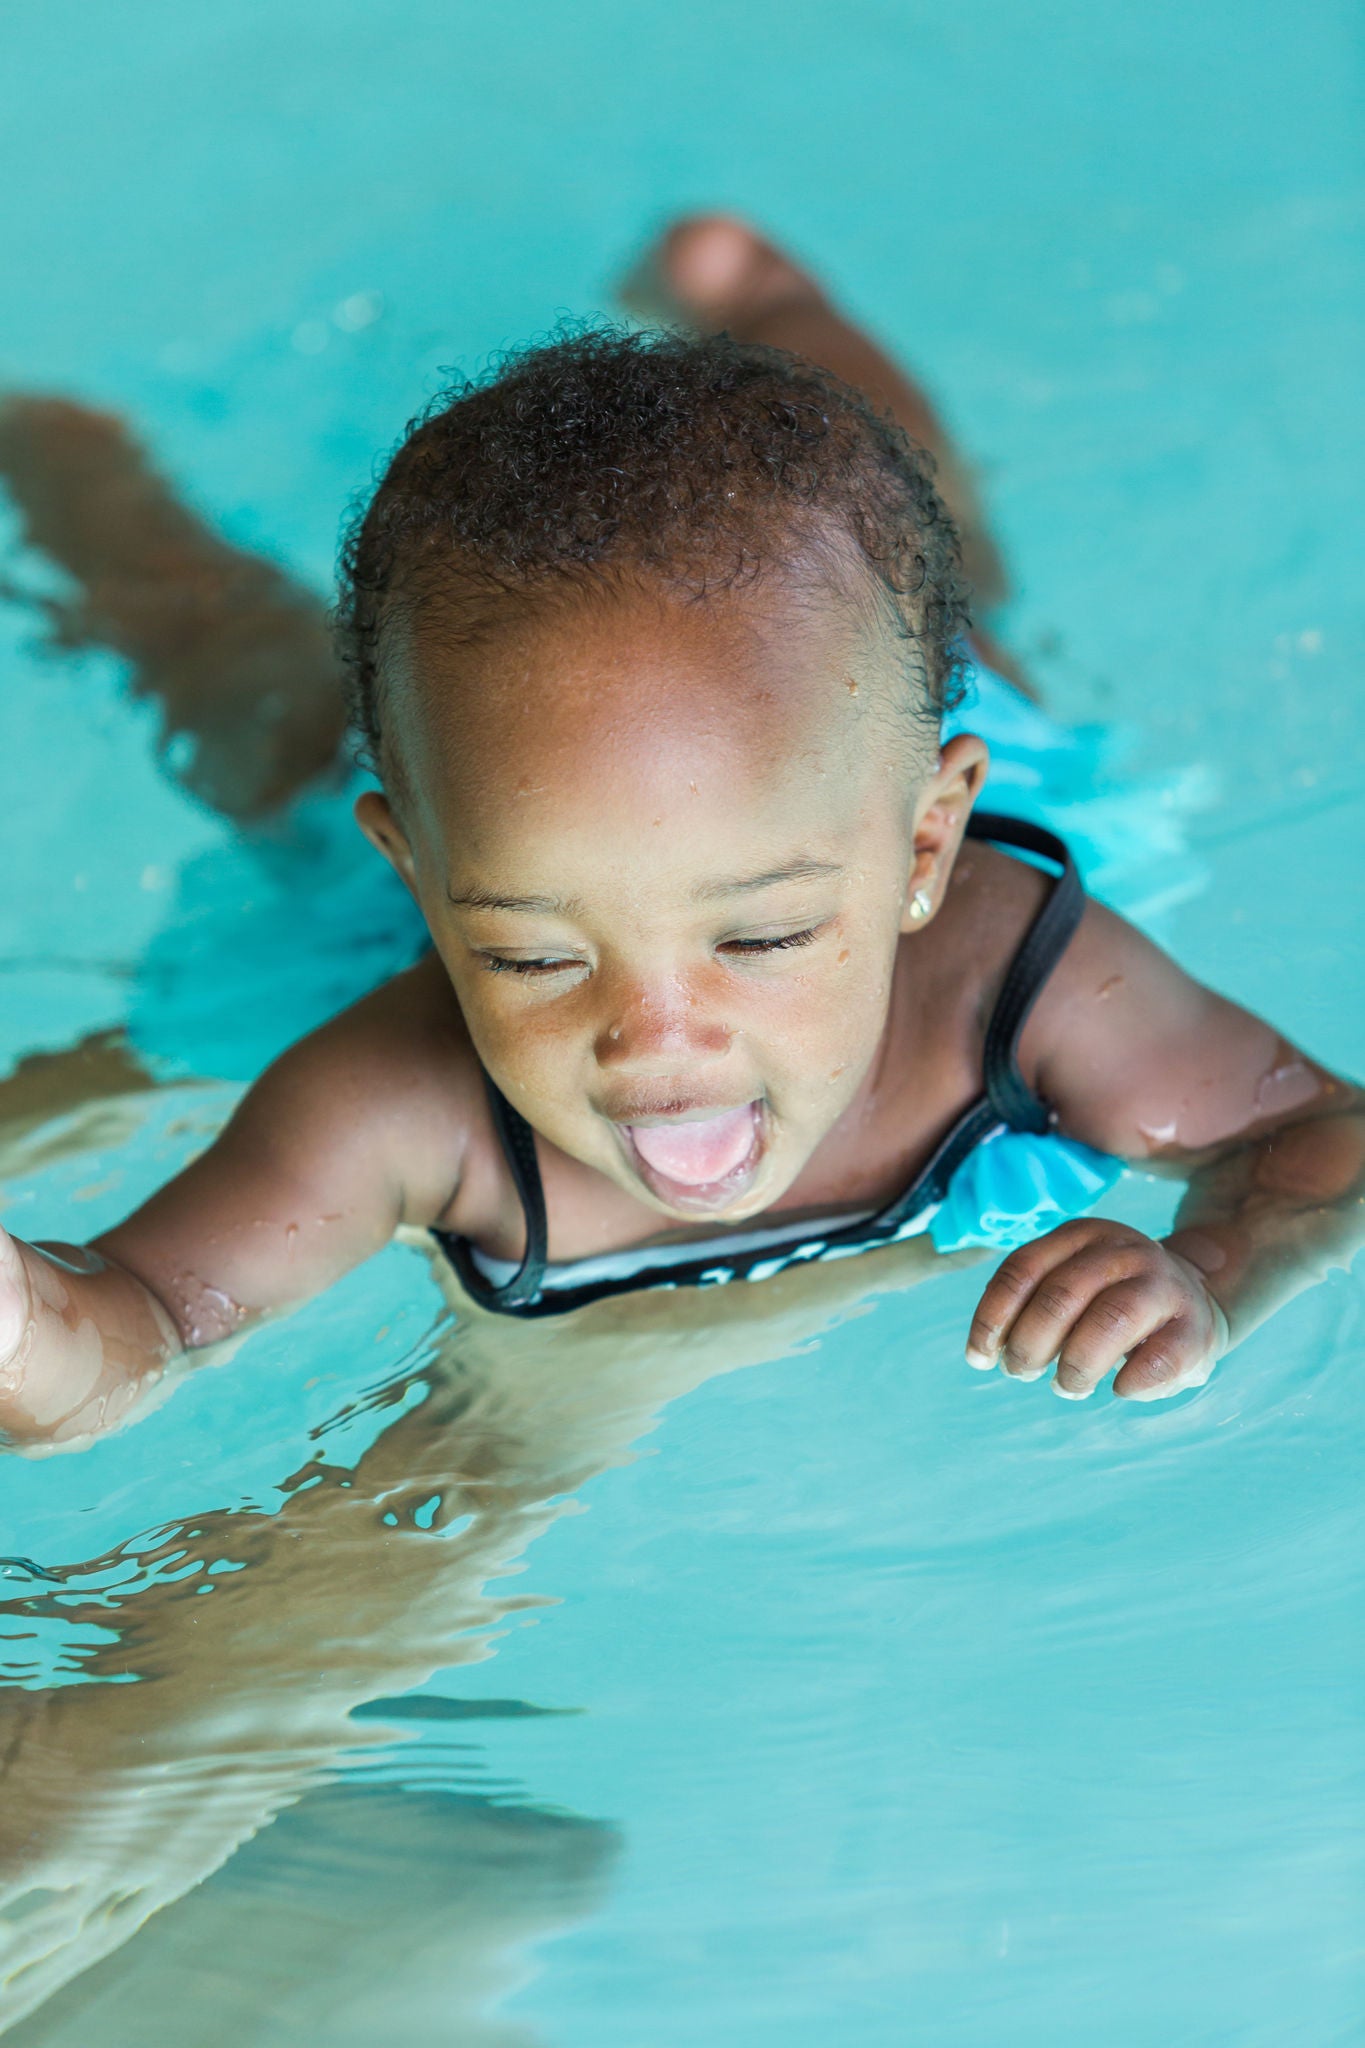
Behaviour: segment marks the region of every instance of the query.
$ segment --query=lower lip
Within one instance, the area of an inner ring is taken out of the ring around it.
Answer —
[[[674,1181],[651,1166],[640,1154],[627,1127],[616,1126],[635,1174],[658,1200],[671,1209],[691,1213],[710,1214],[722,1212],[738,1203],[749,1192],[761,1164],[766,1147],[762,1105],[756,1101],[752,1106],[753,1134],[750,1147],[744,1158],[720,1180],[698,1184]]]

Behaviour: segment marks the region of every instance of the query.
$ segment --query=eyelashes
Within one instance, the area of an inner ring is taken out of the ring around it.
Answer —
[[[727,940],[719,950],[728,954],[753,957],[775,952],[800,948],[811,945],[819,934],[820,927],[813,927],[772,938]]]
[[[822,927],[816,926],[769,938],[725,940],[717,950],[730,958],[760,958],[774,953],[806,947],[816,941]],[[489,953],[480,955],[484,969],[493,974],[509,973],[526,978],[546,978],[586,963],[569,958],[515,959]]]
[[[543,959],[539,960],[515,960],[491,954],[482,954],[481,958],[484,968],[491,973],[510,973],[526,977],[544,976],[560,972],[567,968],[582,964],[572,960]]]

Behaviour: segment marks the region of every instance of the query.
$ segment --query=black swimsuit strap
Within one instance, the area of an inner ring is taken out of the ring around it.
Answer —
[[[519,1311],[539,1293],[548,1258],[548,1237],[545,1199],[535,1145],[534,1128],[515,1110],[485,1071],[483,1078],[493,1123],[517,1190],[525,1220],[525,1250],[514,1274],[505,1283],[494,1285],[473,1260],[468,1240],[453,1233],[435,1233],[454,1264],[464,1287],[479,1303],[506,1311]]]
[[[1026,1132],[1045,1133],[1055,1120],[1047,1107],[1028,1087],[1017,1065],[1017,1044],[1032,1007],[1080,921],[1086,897],[1065,843],[1045,828],[998,813],[975,813],[967,824],[968,837],[1014,847],[1058,868],[1054,885],[1011,961],[988,1024],[983,1055],[984,1094],[953,1125],[909,1188],[876,1216],[822,1234],[824,1244],[888,1238],[928,1201],[941,1201],[958,1166],[984,1137],[1002,1124]],[[502,1284],[493,1283],[473,1259],[469,1241],[450,1232],[435,1232],[467,1292],[485,1307],[508,1313],[534,1313],[548,1259],[546,1210],[533,1129],[485,1073],[490,1112],[525,1215],[526,1248],[514,1275]],[[582,1290],[582,1300],[629,1289],[638,1283],[628,1279]],[[556,1306],[578,1306],[579,1295],[556,1290]],[[737,1271],[768,1258],[768,1251],[735,1261]],[[672,1278],[682,1284],[695,1275],[678,1268]],[[703,1253],[697,1269],[710,1263]]]
[[[1018,1043],[1028,1015],[1075,931],[1085,908],[1085,893],[1068,848],[1058,836],[1040,826],[1002,814],[980,811],[969,818],[966,837],[1012,846],[1054,866],[1058,871],[1051,890],[1011,961],[988,1023],[983,1052],[984,1092],[951,1127],[909,1187],[865,1228],[888,1236],[929,1203],[943,1200],[957,1168],[984,1138],[1000,1126],[1036,1134],[1046,1133],[1055,1121],[1052,1111],[1030,1090],[1017,1064]]]
[[[1014,1129],[1042,1134],[1052,1126],[1053,1114],[1026,1085],[1017,1063],[1018,1042],[1032,1008],[1079,924],[1085,905],[1084,889],[1068,848],[1058,836],[1035,824],[996,813],[978,813],[969,818],[968,837],[1011,846],[1056,865],[1059,872],[1051,890],[1010,963],[987,1028],[983,1061],[986,1095],[1002,1120]]]

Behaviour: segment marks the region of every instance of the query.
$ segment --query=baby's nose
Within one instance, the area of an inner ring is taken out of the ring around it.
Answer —
[[[597,1037],[596,1054],[600,1065],[617,1066],[649,1064],[675,1071],[680,1056],[714,1058],[728,1050],[732,1035],[727,1025],[685,987],[675,986],[659,989],[636,987],[622,991],[605,1016]]]

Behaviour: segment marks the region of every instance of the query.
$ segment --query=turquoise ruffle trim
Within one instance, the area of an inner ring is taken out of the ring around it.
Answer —
[[[1003,1131],[979,1145],[956,1171],[945,1199],[929,1225],[934,1247],[942,1253],[976,1247],[1004,1249],[1023,1244],[1089,1209],[1122,1176],[1123,1162],[1065,1137]]]

